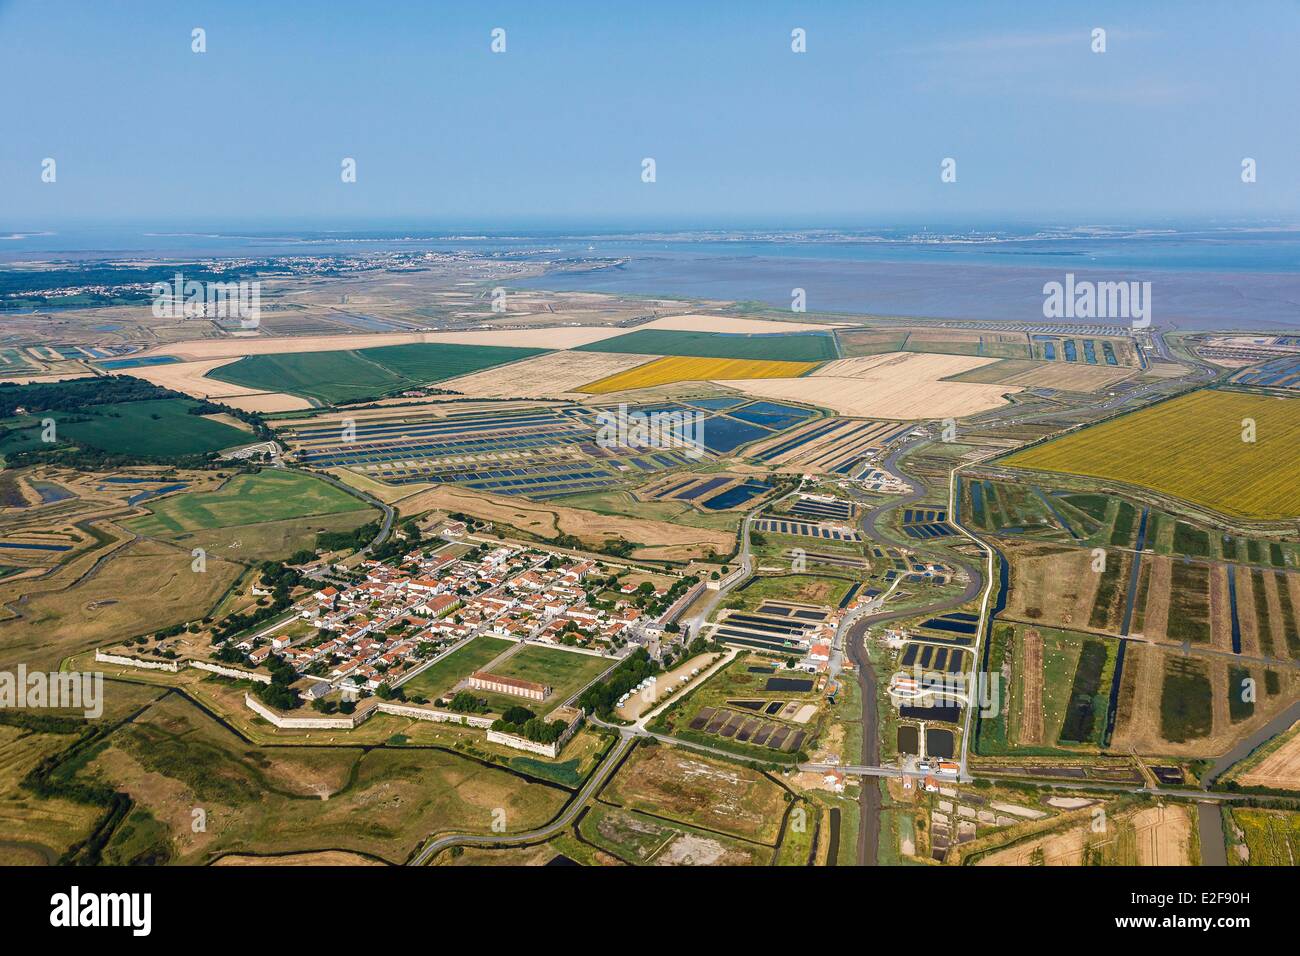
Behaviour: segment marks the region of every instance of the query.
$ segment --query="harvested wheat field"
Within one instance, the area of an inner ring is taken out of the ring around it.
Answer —
[[[1100,843],[1099,834],[1093,834],[1087,822],[1066,830],[1027,840],[1010,847],[992,852],[978,859],[974,864],[980,866],[1079,866],[1085,863],[1085,852],[1089,846]]]
[[[526,398],[557,397],[579,392],[580,387],[586,383],[615,376],[654,361],[654,356],[577,351],[558,351],[538,356],[513,365],[485,370],[445,381],[439,386],[475,398]]]
[[[1109,367],[1055,363],[1044,363],[1032,369],[1004,379],[1005,384],[1026,387],[1041,387],[1067,391],[1089,392],[1100,391],[1134,375],[1136,370],[1124,367]]]
[[[603,514],[551,504],[532,503],[451,486],[440,485],[398,501],[398,510],[403,517],[435,510],[463,512],[490,521],[507,525],[546,540],[567,534],[580,539],[585,547],[599,549],[608,539],[621,539],[640,545],[630,553],[634,558],[678,562],[702,558],[710,553],[729,554],[735,546],[735,536],[727,533],[658,521]]]
[[[1055,829],[985,855],[976,861],[976,865],[1015,866],[1076,866],[1085,865],[1154,866],[1193,865],[1192,817],[1188,808],[1170,805],[1160,805],[1128,813],[1112,814],[1100,819],[1101,825],[1089,814],[1074,815],[1076,824],[1066,829]]]
[[[1018,386],[979,384],[941,380],[997,361],[996,359],[970,356],[895,352],[829,362],[805,378],[766,378],[752,381],[716,379],[717,383],[764,398],[801,401],[825,407],[845,416],[914,420],[918,419],[961,418],[1004,405],[1004,396],[1021,390]]]
[[[264,392],[206,377],[209,372],[235,360],[231,358],[217,358],[203,361],[195,361],[130,368],[126,373],[134,377],[143,379],[161,387],[168,388],[199,398],[222,398],[230,396],[267,394]]]
[[[563,349],[589,344],[628,333],[625,328],[609,327],[574,326],[562,328],[496,329],[453,332],[380,333],[279,337],[264,336],[184,341],[150,349],[142,355],[170,355],[197,361],[223,357],[240,357],[250,355],[352,350],[385,346],[425,343]]]
[[[1300,722],[1298,722],[1264,750],[1260,759],[1251,761],[1243,772],[1232,776],[1241,786],[1289,790],[1300,790]]]
[[[70,374],[38,375],[0,378],[0,384],[20,385],[37,384],[49,384],[87,377],[88,373],[79,371]]]
[[[793,362],[741,359],[668,356],[583,386],[580,391],[591,394],[603,394],[688,381],[733,380],[722,384],[735,384],[735,381],[762,378],[802,380],[798,376],[803,376],[817,367],[816,362]]]
[[[1192,865],[1192,822],[1189,808],[1171,805],[1150,807],[1136,813],[1125,823],[1132,828],[1136,849],[1136,864],[1142,866],[1181,866]],[[1132,862],[1126,859],[1124,863]]]
[[[301,397],[282,393],[261,393],[228,397],[220,399],[221,403],[249,412],[268,413],[303,410],[312,407],[309,401]]]

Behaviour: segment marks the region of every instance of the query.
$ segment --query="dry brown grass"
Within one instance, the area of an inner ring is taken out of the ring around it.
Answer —
[[[620,538],[642,545],[631,552],[634,558],[681,562],[705,557],[711,551],[720,554],[730,553],[735,543],[734,536],[722,532],[659,521],[603,514],[546,503],[535,503],[445,485],[441,485],[400,500],[397,507],[403,516],[434,510],[463,512],[490,521],[505,524],[547,540],[566,534],[578,537],[588,548],[599,548],[607,539]]]
[[[1067,391],[1092,392],[1108,388],[1132,376],[1136,370],[1122,367],[1076,365],[1069,363],[1044,363],[1038,367],[1018,374],[1006,379],[1004,384],[1025,387],[1041,387]]]
[[[1286,733],[1286,739],[1257,763],[1235,778],[1241,785],[1290,790],[1300,790],[1300,722],[1296,722]]]
[[[231,854],[217,860],[211,865],[218,866],[261,866],[284,867],[313,866],[384,866],[383,862],[358,854],[345,851],[327,850],[314,852],[297,853],[272,857],[266,857]]]
[[[1039,744],[1043,741],[1044,717],[1042,704],[1043,674],[1043,644],[1040,631],[1031,628],[1024,632],[1022,638],[1022,660],[1020,666],[1021,698],[1021,715],[1019,731],[1020,743],[1027,746]]]
[[[703,756],[673,747],[661,746],[638,748],[603,792],[602,797],[609,802],[767,844],[774,843],[780,830],[784,805],[783,790],[760,774],[740,765]]]
[[[1018,620],[1055,627],[1089,629],[1089,620],[1101,576],[1093,571],[1091,552],[1077,549],[1061,549],[1048,545],[1038,546],[1008,545],[1007,552],[1012,565],[1010,590],[1008,594],[1006,616]]]
[[[474,373],[440,383],[440,387],[473,397],[556,397],[576,394],[582,385],[621,373],[656,360],[656,356],[576,351],[562,351],[541,355],[518,363]]]
[[[1237,609],[1241,635],[1241,650],[1244,655],[1259,656],[1262,652],[1259,631],[1259,623],[1256,614],[1252,574],[1249,567],[1235,566],[1237,597]]]
[[[196,361],[264,354],[348,350],[393,345],[424,343],[509,346],[552,349],[569,349],[625,334],[627,329],[619,328],[573,326],[556,328],[500,329],[454,332],[367,333],[344,335],[309,335],[275,338],[263,336],[182,341],[152,349],[143,354],[165,354]]]
[[[1184,866],[1194,864],[1191,858],[1192,842],[1192,828],[1191,809],[1183,806],[1166,805],[1147,808],[1136,813],[1126,822],[1133,828],[1136,845],[1137,866]]]
[[[1142,635],[1152,640],[1165,640],[1167,635],[1172,569],[1172,561],[1166,556],[1148,556],[1147,560],[1151,561],[1151,570],[1146,598],[1143,624],[1141,630]]]
[[[1237,689],[1229,686],[1229,662],[1222,659],[1201,659],[1211,686],[1210,698],[1212,719],[1210,731],[1205,735],[1182,742],[1170,742],[1163,737],[1161,710],[1167,660],[1181,656],[1180,651],[1160,648],[1138,642],[1128,644],[1124,667],[1112,749],[1162,757],[1205,757],[1226,753],[1240,740],[1257,730],[1295,700],[1298,680],[1294,672],[1286,670],[1279,671],[1280,693],[1270,696],[1260,691],[1252,715],[1238,722],[1232,722],[1228,707],[1228,695]],[[1250,672],[1260,688],[1264,687],[1263,668],[1251,667]]]
[[[30,666],[55,667],[62,657],[176,624],[201,619],[243,571],[241,566],[209,555],[206,573],[192,572],[190,551],[143,539],[125,545],[60,589],[26,595],[6,605],[14,616],[0,623],[0,645],[5,659],[22,660]]]
[[[1216,565],[1210,568],[1209,591],[1209,620],[1212,646],[1220,650],[1231,651],[1232,643],[1231,605],[1228,593],[1227,574],[1232,566]]]

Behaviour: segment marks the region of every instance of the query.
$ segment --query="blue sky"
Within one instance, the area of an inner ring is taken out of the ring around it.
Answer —
[[[1294,3],[927,3],[623,2],[215,3],[0,0],[0,117],[0,227],[29,229],[75,221],[324,225],[392,221],[437,225],[800,226],[980,221],[1136,222],[1166,218],[1295,219],[1300,203],[1300,6]],[[1239,166],[1247,155],[1258,160],[1259,182],[1243,186]],[[1107,29],[1107,53],[1094,55],[1089,46],[1093,27]],[[340,182],[341,158],[357,159],[358,182]],[[190,30],[207,30],[208,53],[191,53]],[[507,53],[489,52],[492,28],[507,30]],[[790,30],[806,29],[808,53],[791,53]],[[939,182],[943,158],[957,159],[957,183]],[[641,183],[641,158],[656,159],[658,182]],[[57,159],[57,183],[39,181],[44,157]]]

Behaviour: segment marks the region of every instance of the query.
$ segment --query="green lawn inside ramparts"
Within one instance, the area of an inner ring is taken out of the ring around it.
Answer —
[[[408,697],[423,697],[433,700],[448,691],[461,679],[482,668],[512,645],[511,641],[485,636],[479,636],[403,684],[402,688]]]
[[[531,681],[552,687],[553,693],[543,706],[548,708],[557,705],[579,690],[615,662],[609,659],[575,652],[528,645],[490,672],[495,675]],[[527,707],[530,703],[520,699],[520,703]]]

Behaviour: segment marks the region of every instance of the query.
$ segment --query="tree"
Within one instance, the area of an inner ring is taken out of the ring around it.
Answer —
[[[258,684],[254,691],[260,700],[269,706],[281,710],[291,710],[296,708],[301,704],[297,691],[287,685],[273,681],[269,684]]]
[[[535,719],[536,715],[531,711],[524,707],[516,705],[506,709],[502,715],[502,718],[505,722],[513,724],[523,724],[530,720]]]

